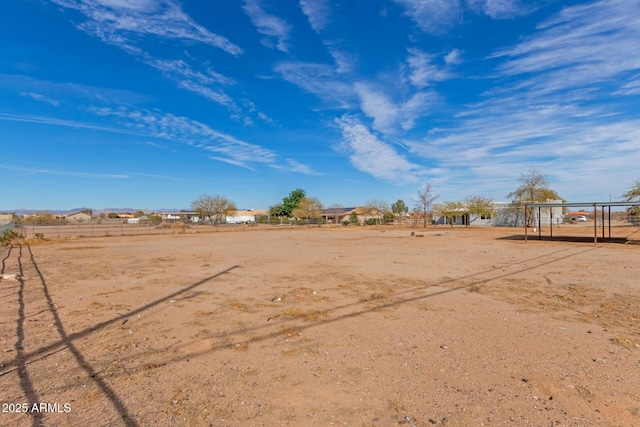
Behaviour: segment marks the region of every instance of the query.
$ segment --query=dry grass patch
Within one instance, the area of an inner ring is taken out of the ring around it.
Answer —
[[[226,307],[227,306],[234,309],[244,311],[248,310],[248,305],[242,302],[235,300],[226,303]]]
[[[612,342],[623,347],[631,349],[640,349],[640,339],[618,337],[610,339]]]
[[[197,310],[195,314],[196,317],[209,317],[213,315],[214,313],[214,311],[208,310],[207,311],[203,310]]]
[[[269,319],[273,319],[278,318],[284,320],[294,320],[296,319],[306,321],[316,321],[324,317],[327,314],[323,311],[317,310],[308,310],[304,311],[296,308],[291,308],[269,318]]]

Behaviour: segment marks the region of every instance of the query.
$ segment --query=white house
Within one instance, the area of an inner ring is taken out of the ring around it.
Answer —
[[[450,218],[454,225],[485,226],[500,226],[523,227],[525,222],[524,203],[502,202],[494,202],[494,213],[486,216],[471,215],[467,213],[462,208],[460,215]],[[561,224],[565,218],[561,207],[556,206],[552,207],[540,207],[540,224],[547,226],[553,221],[553,225]],[[532,208],[529,213],[530,217],[529,224],[538,225],[538,208]],[[442,217],[434,218],[435,224],[450,224],[449,220]],[[562,203],[562,200],[547,200],[546,203]]]

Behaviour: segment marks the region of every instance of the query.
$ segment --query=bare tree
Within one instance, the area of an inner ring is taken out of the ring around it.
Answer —
[[[427,222],[427,215],[430,211],[434,201],[439,197],[433,194],[433,189],[431,183],[425,182],[418,192],[418,199],[416,202],[416,211],[422,212],[423,220],[423,228],[426,228]]]
[[[336,224],[337,224],[339,219],[339,215],[344,212],[344,208],[341,204],[337,203],[332,203],[327,209],[327,213],[332,216],[335,217]]]
[[[209,221],[211,224],[216,226],[225,222],[226,216],[236,211],[237,209],[235,203],[224,197],[218,195],[212,196],[205,193],[197,197],[191,204],[192,210],[196,211],[201,218],[205,221]]]
[[[531,168],[528,172],[522,174],[518,180],[521,185],[514,191],[506,196],[513,201],[519,203],[541,203],[550,200],[557,200],[561,198],[556,191],[549,188],[548,177],[535,168]],[[527,217],[530,223],[532,216],[532,208],[530,208]]]
[[[479,217],[491,217],[495,213],[494,200],[488,197],[478,196],[471,196],[466,198],[464,203],[469,217],[466,224],[468,226]]]
[[[306,196],[299,201],[297,207],[292,211],[292,215],[297,218],[302,218],[309,222],[309,220],[314,219],[321,217],[323,207],[321,201],[316,197],[306,197]]]
[[[622,196],[625,201],[630,202],[640,202],[640,179],[637,179],[631,186],[629,190],[625,192]],[[627,209],[628,214],[632,216],[640,215],[640,206],[633,206]]]
[[[632,202],[640,201],[640,179],[637,179],[631,186],[629,190],[624,193],[623,192],[622,198],[623,197],[625,201]]]
[[[376,224],[380,223],[383,218],[384,220],[384,214],[389,211],[389,205],[385,202],[381,200],[376,199],[372,199],[365,202],[366,215],[370,215],[371,219],[375,219]]]
[[[461,216],[466,213],[465,207],[463,202],[457,201],[450,201],[434,205],[433,210],[436,215],[446,218],[453,229],[453,218],[457,216]]]

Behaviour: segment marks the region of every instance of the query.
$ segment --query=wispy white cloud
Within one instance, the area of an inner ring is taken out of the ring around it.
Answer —
[[[103,107],[91,107],[87,111],[102,117],[110,116],[120,118],[122,127],[106,126],[99,124],[46,117],[0,113],[0,121],[9,121],[68,127],[78,129],[87,129],[128,135],[159,138],[184,144],[215,153],[219,156],[224,155],[229,163],[247,167],[251,164],[264,164],[271,165],[277,163],[277,156],[275,152],[260,146],[242,141],[230,135],[217,131],[202,123],[184,117],[153,111],[123,106],[119,108]]]
[[[148,102],[150,97],[142,94],[130,91],[92,86],[69,82],[56,82],[48,80],[42,80],[23,75],[13,74],[0,74],[0,87],[16,91],[23,96],[27,96],[40,101],[52,103],[56,106],[68,103],[74,103],[87,100],[111,103],[131,103]]]
[[[346,52],[342,50],[338,47],[339,43],[330,41],[324,41],[327,48],[336,65],[336,72],[340,74],[350,73],[354,71],[356,67],[357,62],[353,54]]]
[[[275,71],[281,74],[284,79],[317,96],[332,108],[349,108],[355,95],[352,85],[338,77],[334,69],[328,65],[322,64],[309,63],[288,61],[280,63],[275,67]]]
[[[408,49],[409,55],[407,59],[407,63],[410,70],[408,78],[413,85],[421,89],[429,85],[433,82],[438,82],[447,80],[451,78],[452,74],[448,67],[440,66],[435,63],[437,57],[432,54],[428,54],[415,48]],[[453,63],[459,59],[459,55],[458,51],[452,51],[445,57],[446,64]]]
[[[211,69],[207,69],[203,72],[197,71],[183,60],[168,60],[151,57],[151,56],[147,54],[143,56],[143,61],[147,64],[157,69],[170,76],[178,76],[196,82],[203,84],[208,84],[219,83],[225,85],[230,85],[236,82],[232,79],[224,76]]]
[[[399,113],[398,108],[386,94],[379,90],[371,84],[363,83],[355,83],[355,89],[360,99],[360,105],[363,112],[369,117],[373,119],[373,128],[379,131],[391,131],[397,122]]]
[[[250,168],[252,164],[265,164],[269,165],[277,163],[277,154],[266,148],[240,140],[228,134],[217,131],[202,123],[185,117],[154,111],[125,107],[115,108],[93,108],[92,111],[96,114],[102,116],[114,116],[123,120],[123,125],[127,127],[157,138],[165,139],[189,145],[215,154],[215,160],[225,159],[227,163]]]
[[[209,87],[202,85],[190,80],[182,80],[178,82],[178,87],[188,90],[217,103],[228,107],[233,112],[237,114],[239,109],[231,97],[226,94],[226,93],[214,90]]]
[[[53,106],[57,106],[59,105],[59,101],[50,98],[41,94],[32,92],[21,92],[20,95],[23,96],[28,97],[37,101],[49,104]]]
[[[182,10],[178,4],[170,0],[137,0],[133,1],[117,0],[50,0],[60,6],[80,11],[87,18],[79,27],[107,43],[116,45],[128,50],[139,51],[138,44],[140,36],[152,36],[204,43],[223,50],[233,55],[238,55],[242,53],[242,49],[224,37],[211,32],[195,22]]]
[[[479,14],[483,14],[492,18],[493,19],[506,19],[513,18],[520,15],[525,15],[531,13],[535,8],[535,1],[531,1],[525,2],[517,0],[465,0],[470,9]]]
[[[327,27],[330,15],[330,8],[328,0],[300,0],[300,6],[304,14],[306,15],[309,22],[314,31],[319,34]]]
[[[636,111],[628,107],[638,92],[638,73],[640,62],[637,56],[628,54],[640,44],[640,8],[625,1],[605,0],[565,8],[555,16],[540,24],[535,32],[510,47],[502,49],[487,59],[497,62],[496,73],[488,80],[495,85],[484,93],[485,100],[466,107],[439,128],[434,128],[421,138],[406,138],[405,143],[413,153],[448,171],[454,185],[458,181],[467,183],[469,193],[491,187],[500,193],[494,195],[501,199],[514,188],[513,178],[531,167],[538,167],[551,176],[554,186],[563,195],[609,193],[615,176],[622,180],[640,156],[640,126]],[[592,182],[591,189],[577,188],[575,182]],[[593,175],[607,178],[594,183]],[[460,192],[453,184],[451,191]],[[455,146],[455,155],[450,154]]]
[[[439,35],[455,25],[463,22],[463,14],[468,11],[481,15],[485,15],[493,19],[508,19],[529,14],[535,10],[539,1],[498,0],[393,0],[404,7],[406,15],[412,18],[423,32]]]
[[[217,156],[210,156],[209,159],[214,160],[240,167],[250,170],[255,171],[255,168],[252,167],[241,161]]]
[[[613,95],[640,95],[640,74],[635,76],[631,77],[627,83],[622,85],[619,90],[615,91]]]
[[[286,161],[287,166],[286,168],[288,171],[300,173],[307,175],[311,175],[315,176],[322,175],[311,168],[311,167],[289,158],[287,158]]]
[[[169,151],[176,154],[178,153],[178,151],[174,149],[169,148],[163,145],[152,142],[147,140],[147,141],[140,142],[140,143],[157,149]]]
[[[180,182],[186,182],[197,183],[201,181],[174,176],[163,175],[138,172],[110,173],[101,173],[80,171],[55,169],[47,168],[19,167],[0,164],[0,169],[9,170],[26,175],[47,175],[64,176],[78,178],[108,180],[129,180],[138,177],[144,177]]]
[[[335,120],[342,133],[343,139],[342,149],[348,153],[351,162],[354,167],[377,178],[398,183],[417,182],[424,171],[422,167],[409,161],[403,156],[397,153],[392,147],[381,140],[355,118],[345,115]]]
[[[446,64],[449,65],[454,65],[459,64],[463,62],[462,56],[463,52],[457,49],[452,49],[445,57],[444,59]]]
[[[218,142],[213,144],[207,142],[198,146],[205,149],[205,150],[227,156],[226,158],[245,165],[254,164],[274,164],[277,159],[276,153],[263,147],[237,140],[235,139]],[[221,137],[216,134],[215,138]]]
[[[258,112],[257,115],[259,119],[263,121],[271,124],[275,124],[275,121],[263,112]]]
[[[565,8],[555,17],[544,22],[538,26],[538,31],[513,47],[504,49],[496,53],[493,57],[506,59],[498,69],[502,76],[530,76],[529,85],[535,86],[538,93],[546,94],[550,92],[572,88],[596,86],[612,83],[613,77],[618,82],[626,83],[625,74],[640,69],[640,57],[629,53],[637,49],[640,39],[640,8],[637,3],[623,0],[606,0]]]
[[[155,37],[160,43],[167,39],[176,39],[191,43],[198,42],[219,48],[235,56],[242,54],[242,49],[225,38],[212,33],[205,28],[197,24],[172,0],[139,0],[131,2],[116,0],[50,0],[62,6],[80,11],[86,19],[78,27],[108,44],[117,46],[146,64],[160,71],[168,78],[174,81],[178,87],[194,93],[228,108],[233,118],[239,118],[239,109],[233,100],[221,87],[232,85],[236,81],[217,72],[205,64],[197,64],[198,69],[181,59],[163,59],[153,54],[154,45],[147,42],[147,37]]]
[[[440,34],[454,24],[460,21],[462,14],[462,6],[459,0],[393,0],[404,7],[407,15],[413,19],[424,32],[435,34]]]
[[[249,17],[259,33],[265,36],[262,40],[262,44],[270,48],[275,48],[284,52],[288,52],[288,45],[289,33],[292,27],[284,20],[276,16],[268,14],[262,7],[261,0],[245,0],[243,9]]]
[[[30,175],[51,175],[75,177],[81,178],[104,179],[116,179],[120,180],[125,179],[130,179],[132,176],[125,174],[107,174],[91,172],[86,172],[39,168],[32,168],[18,167],[0,164],[0,168]]]
[[[87,129],[130,135],[141,136],[145,136],[145,134],[129,129],[124,129],[116,127],[105,126],[97,124],[73,120],[67,120],[55,118],[30,115],[14,114],[0,113],[0,120],[4,121],[21,122],[56,126],[60,126],[78,129]]]
[[[424,91],[412,94],[408,100],[396,103],[391,98],[380,86],[371,83],[357,82],[354,86],[360,100],[360,108],[367,116],[373,119],[373,126],[376,130],[387,133],[393,133],[400,127],[405,130],[413,128],[416,119],[429,114],[433,105],[437,100],[436,93]]]
[[[335,72],[341,74],[352,72],[355,68],[356,61],[353,54],[347,52],[342,48],[343,43],[337,38],[335,34],[331,34],[329,27],[332,22],[330,18],[332,13],[331,4],[328,0],[300,0],[300,5],[303,12],[306,16],[313,30],[320,38],[322,42],[333,59],[336,65]]]
[[[515,96],[509,99],[491,100],[470,111],[450,126],[432,130],[422,140],[404,141],[413,153],[449,171],[450,176],[468,183],[467,192],[479,192],[489,187],[498,192],[494,197],[503,198],[513,187],[513,178],[531,167],[538,167],[554,177],[554,186],[563,194],[577,194],[581,192],[610,191],[605,188],[611,182],[590,189],[576,188],[576,182],[593,182],[594,173],[609,177],[617,174],[621,176],[634,168],[635,159],[640,158],[640,124],[634,120],[617,121],[612,117],[583,116],[581,107],[554,104],[534,105],[522,109],[521,99]],[[452,146],[456,152],[452,156]]]

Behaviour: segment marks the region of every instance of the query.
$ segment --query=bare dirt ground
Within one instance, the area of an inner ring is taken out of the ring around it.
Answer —
[[[358,426],[640,426],[640,244],[522,240],[522,229],[492,229],[304,228],[292,230],[267,230],[257,227],[243,232],[88,238],[18,243],[2,250],[0,369],[1,426],[316,426],[335,425]],[[411,230],[424,237],[410,237]]]

